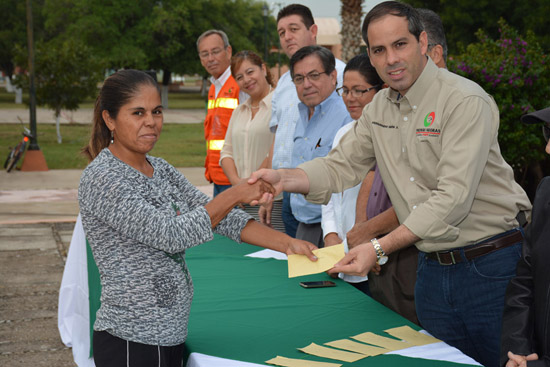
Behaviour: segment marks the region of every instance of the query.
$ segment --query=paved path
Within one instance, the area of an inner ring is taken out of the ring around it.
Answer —
[[[164,109],[164,123],[202,123],[206,115],[205,109]],[[93,110],[90,108],[84,108],[74,111],[62,111],[60,118],[60,123],[64,124],[73,123],[91,123],[93,116]],[[30,114],[28,109],[23,108],[19,109],[0,109],[0,123],[19,123],[18,116],[25,124],[29,124]],[[56,121],[52,110],[41,108],[37,108],[37,123],[55,123]]]
[[[0,224],[0,366],[13,367],[31,367],[40,366],[71,367],[75,366],[72,355],[72,350],[62,343],[57,327],[57,307],[61,280],[74,223],[36,223],[34,224]]]
[[[8,173],[3,170],[0,173],[0,366],[13,367],[32,367],[39,366],[71,367],[75,366],[70,348],[65,347],[60,338],[57,326],[57,308],[60,286],[65,262],[78,210],[77,191],[81,170],[52,170],[44,172],[29,172],[13,171]],[[208,195],[212,196],[212,186],[207,183],[203,176],[204,168],[178,168],[191,182]]]
[[[13,171],[8,173],[3,170],[0,173],[0,224],[74,222],[78,213],[77,190],[82,170],[52,170],[41,172],[29,172]],[[192,167],[190,168],[178,168],[191,182],[207,195],[212,196],[212,187],[203,177],[204,167]]]

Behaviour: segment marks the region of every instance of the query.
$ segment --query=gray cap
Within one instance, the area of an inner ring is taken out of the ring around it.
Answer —
[[[521,116],[521,122],[528,124],[543,123],[550,123],[550,107],[540,110]]]

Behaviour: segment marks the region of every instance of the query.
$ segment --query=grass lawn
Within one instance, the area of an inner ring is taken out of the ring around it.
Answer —
[[[49,169],[70,169],[83,168],[87,165],[87,161],[80,153],[81,148],[88,143],[91,125],[71,124],[61,126],[62,143],[58,145],[56,135],[55,124],[38,124],[38,143],[45,156]],[[203,166],[205,157],[205,148],[203,123],[197,124],[165,124],[160,138],[155,147],[150,154],[154,156],[162,157],[175,167],[198,167]],[[22,127],[18,124],[0,124],[0,158],[3,162],[9,151],[9,147],[15,146],[21,138]]]

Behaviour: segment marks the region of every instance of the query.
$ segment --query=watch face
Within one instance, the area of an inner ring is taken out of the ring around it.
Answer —
[[[377,261],[380,266],[385,265],[387,263],[388,259],[388,257],[386,256],[382,256],[377,260],[379,261]]]

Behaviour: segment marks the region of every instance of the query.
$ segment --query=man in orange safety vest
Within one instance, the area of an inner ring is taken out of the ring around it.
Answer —
[[[207,30],[197,40],[197,48],[201,63],[205,69],[211,76],[211,85],[208,95],[208,109],[204,124],[207,149],[205,165],[205,178],[214,185],[214,197],[218,194],[231,186],[229,181],[219,164],[220,152],[223,146],[226,132],[233,110],[239,105],[239,100],[244,101],[247,95],[239,90],[237,83],[231,75],[230,66],[232,51],[227,35],[222,30]]]

